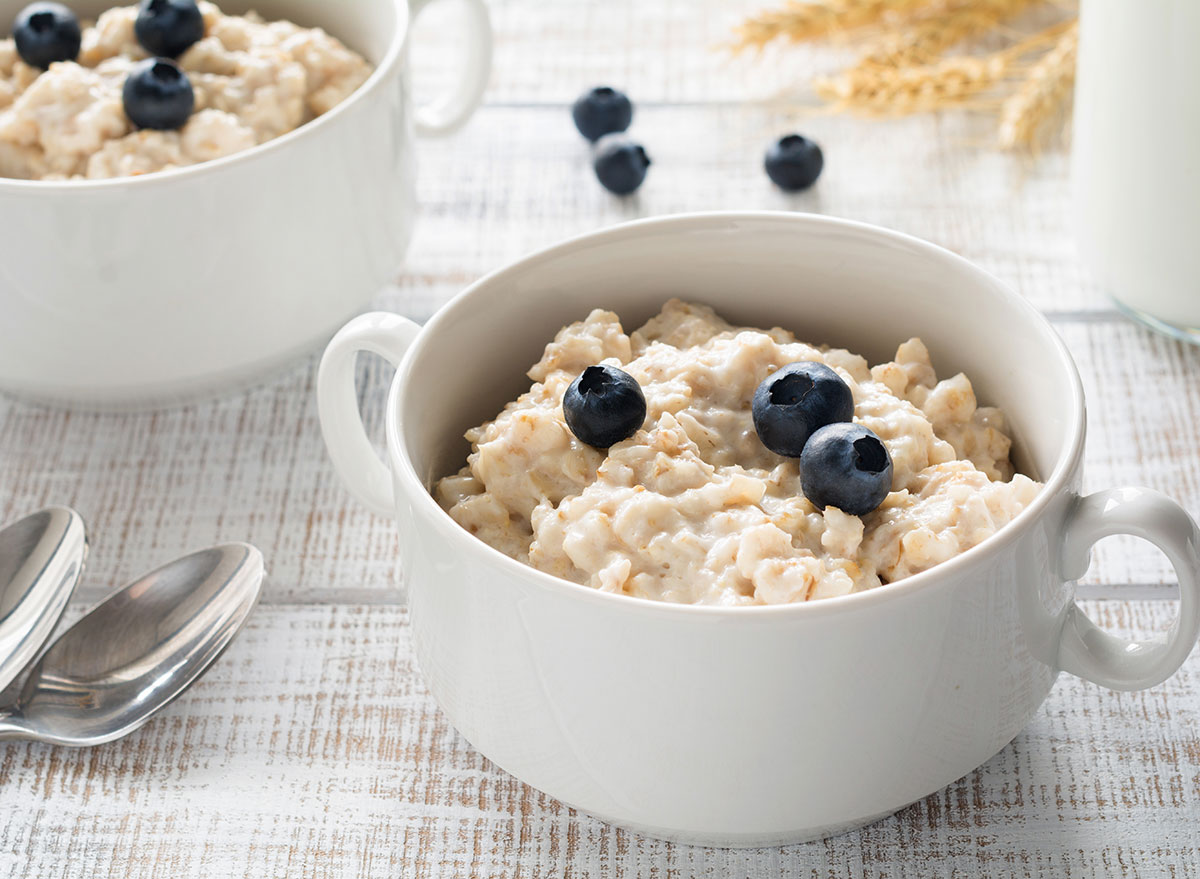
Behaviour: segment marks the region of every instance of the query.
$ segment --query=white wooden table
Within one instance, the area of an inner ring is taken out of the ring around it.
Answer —
[[[1031,725],[1007,750],[961,781],[877,825],[834,840],[776,850],[729,851],[689,848],[643,839],[574,813],[500,772],[466,745],[438,712],[413,668],[394,523],[365,512],[343,491],[323,453],[312,396],[314,359],[249,393],[157,413],[126,415],[53,411],[0,399],[0,521],[52,502],[75,505],[92,527],[92,556],[74,607],[83,607],[126,579],[192,549],[223,540],[250,540],[265,552],[273,579],[247,631],[195,690],[154,723],[125,741],[82,753],[28,744],[0,746],[0,877],[163,877],[704,876],[1184,876],[1200,866],[1200,654],[1172,681],[1144,693],[1116,694],[1065,676]],[[1082,271],[1071,244],[1066,158],[1053,152],[1032,164],[988,149],[989,123],[960,113],[877,124],[811,113],[803,97],[784,103],[773,98],[830,57],[807,49],[756,67],[713,51],[747,3],[716,0],[495,0],[496,66],[486,106],[459,135],[421,147],[423,215],[404,272],[376,303],[422,320],[478,275],[567,236],[639,216],[700,209],[751,208],[815,211],[887,225],[948,246],[1004,279],[1049,315],[1078,360],[1089,399],[1088,486],[1141,484],[1167,491],[1200,515],[1200,352],[1151,334],[1123,319]],[[622,202],[597,186],[566,107],[578,91],[600,82],[626,87],[638,105],[633,131],[656,161],[642,194]],[[1143,633],[1165,627],[1175,610],[1173,577],[1161,557],[1129,539],[1101,544],[1082,589],[1091,614],[1114,630]],[[828,167],[815,190],[792,198],[773,190],[760,170],[761,153],[773,136],[800,128],[824,144]],[[453,8],[419,28],[418,89],[437,88],[453,61]],[[364,405],[377,428],[388,375],[379,363],[364,367]]]

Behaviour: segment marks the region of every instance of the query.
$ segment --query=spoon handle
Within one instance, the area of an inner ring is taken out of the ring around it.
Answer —
[[[32,738],[29,731],[20,723],[20,715],[10,710],[0,708],[0,743],[12,741],[26,741]]]

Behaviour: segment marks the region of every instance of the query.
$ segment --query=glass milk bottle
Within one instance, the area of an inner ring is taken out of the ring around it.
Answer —
[[[1081,253],[1102,285],[1125,311],[1156,328],[1200,344],[1200,0],[1082,0],[1079,58],[1073,138],[1073,187]]]

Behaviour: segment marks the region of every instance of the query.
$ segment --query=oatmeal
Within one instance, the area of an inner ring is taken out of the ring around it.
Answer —
[[[107,178],[143,174],[202,162],[239,152],[287,133],[335,107],[366,81],[373,68],[360,56],[320,29],[305,28],[286,21],[267,22],[255,14],[225,15],[212,3],[200,2],[205,34],[176,59],[195,91],[195,109],[180,130],[134,129],[123,106],[122,89],[132,70],[148,56],[135,35],[136,7],[118,7],[103,13],[93,25],[84,27],[77,61],[56,61],[43,72],[20,59],[13,38],[0,40],[0,176],[30,179]]]
[[[672,602],[717,605],[758,605],[805,601],[865,590],[918,573],[973,547],[1015,518],[1036,496],[1040,484],[1013,470],[1004,417],[997,409],[978,406],[969,380],[962,374],[939,381],[919,338],[902,343],[893,361],[871,367],[858,354],[801,343],[788,331],[734,328],[707,307],[674,300],[644,326],[627,335],[615,314],[599,310],[560,331],[528,374],[535,384],[495,418],[465,434],[473,446],[465,468],[437,483],[435,497],[459,524],[505,554],[540,570],[601,590]],[[881,439],[893,464],[891,491],[874,511],[854,517],[831,505],[819,510],[802,492],[799,460],[774,454],[761,443],[752,420],[751,402],[758,384],[782,365],[799,361],[821,362],[834,370],[853,392],[853,421]],[[617,365],[637,381],[645,395],[646,419],[632,436],[601,451],[582,443],[564,423],[563,395],[584,369],[601,363]]]

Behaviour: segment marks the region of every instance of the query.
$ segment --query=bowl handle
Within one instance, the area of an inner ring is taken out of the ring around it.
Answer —
[[[1124,533],[1142,538],[1156,545],[1170,560],[1180,583],[1180,609],[1168,632],[1144,641],[1126,641],[1101,630],[1073,602],[1067,611],[1059,643],[1058,664],[1061,669],[1114,690],[1135,690],[1151,687],[1170,677],[1185,661],[1200,635],[1200,531],[1192,518],[1178,503],[1154,490],[1124,487],[1100,492],[1079,499],[1068,517],[1062,553],[1062,573],[1068,579],[1078,579],[1088,568],[1092,546],[1101,538]]]
[[[396,512],[391,471],[378,455],[366,433],[359,409],[355,381],[355,366],[358,353],[364,351],[379,355],[397,369],[420,330],[419,325],[399,315],[383,312],[374,312],[362,315],[350,321],[335,335],[322,356],[317,377],[318,414],[326,446],[335,466],[348,488],[365,505],[376,513],[393,516]]]
[[[450,134],[465,123],[480,103],[490,76],[492,52],[492,30],[488,10],[483,0],[466,0],[465,9],[467,14],[465,63],[457,82],[451,91],[436,102],[419,106],[414,113],[414,127],[419,136]],[[410,25],[424,9],[435,0],[410,0]]]

